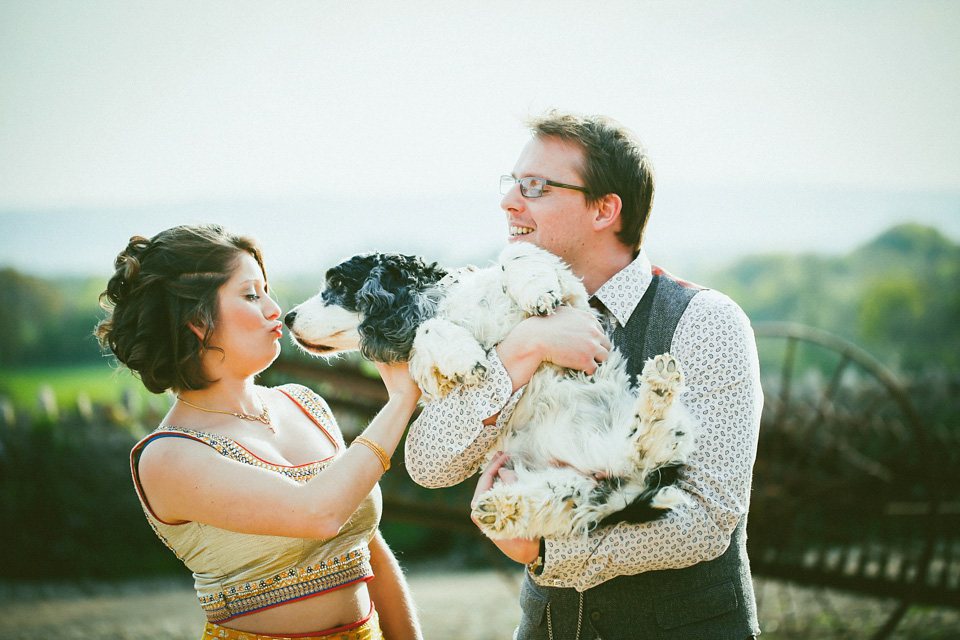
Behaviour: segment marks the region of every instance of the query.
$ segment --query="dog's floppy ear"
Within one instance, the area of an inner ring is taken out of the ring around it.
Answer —
[[[404,289],[397,304],[403,308],[403,312],[409,319],[415,330],[420,324],[436,315],[440,294],[436,286],[439,281],[447,274],[446,270],[439,266],[436,262],[429,264],[418,256],[403,256],[402,272],[411,286]]]
[[[361,335],[361,353],[365,358],[375,361],[392,363],[408,360],[417,328],[422,322],[435,315],[437,307],[435,284],[445,271],[435,265],[427,265],[419,257],[396,254],[383,254],[378,265],[372,269],[369,277],[357,295],[358,305],[364,318],[358,329]]]
[[[396,298],[396,294],[385,288],[384,270],[383,266],[375,266],[370,272],[356,296],[357,305],[360,312],[366,316],[377,316],[389,311]]]

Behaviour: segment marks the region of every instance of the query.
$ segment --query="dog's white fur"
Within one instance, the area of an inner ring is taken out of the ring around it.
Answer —
[[[318,294],[297,307],[297,316],[296,339],[304,349],[318,351],[322,341],[322,352],[339,353],[358,350],[360,341],[360,335],[357,329],[362,319],[361,315],[335,305],[326,305]],[[312,344],[309,340],[315,336],[318,342]]]
[[[476,500],[473,511],[475,522],[492,538],[583,536],[602,519],[618,511],[658,484],[659,469],[683,463],[694,441],[693,421],[677,399],[684,386],[679,363],[667,353],[645,363],[636,395],[632,393],[624,359],[616,349],[592,376],[544,363],[531,378],[508,423],[488,452],[508,451],[518,480],[513,484],[498,483]],[[586,289],[559,258],[528,243],[515,243],[502,250],[498,265],[485,269],[466,268],[448,275],[440,284],[444,291],[436,316],[419,325],[410,358],[410,370],[428,401],[442,397],[458,384],[476,384],[489,368],[485,353],[505,338],[515,325],[531,315],[548,315],[561,303],[588,310]],[[337,335],[337,350],[359,347],[358,343],[346,344],[356,336],[357,315],[325,306],[319,295],[296,308],[295,338],[309,349],[310,344],[332,345],[330,336]],[[649,505],[666,511],[687,501],[676,486],[664,486],[653,497]],[[604,478],[620,480],[601,491]]]

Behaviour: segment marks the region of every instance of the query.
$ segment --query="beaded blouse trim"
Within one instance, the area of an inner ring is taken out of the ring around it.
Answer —
[[[180,434],[201,441],[215,449],[222,455],[233,460],[266,469],[285,476],[302,484],[312,478],[342,450],[342,442],[328,427],[335,423],[329,411],[316,394],[301,385],[290,384],[277,388],[303,408],[334,445],[337,451],[329,458],[294,466],[280,465],[268,462],[258,457],[232,439],[218,435],[176,426],[160,427],[137,446],[136,451],[149,439],[170,434]]]
[[[372,579],[372,571],[369,564],[369,550],[364,547],[311,566],[291,568],[272,577],[236,585],[210,596],[198,596],[209,621],[219,623],[261,609],[279,605],[298,599],[317,595],[362,580]]]
[[[333,457],[296,466],[280,465],[268,462],[258,457],[232,439],[217,435],[174,426],[160,428],[154,432],[153,437],[161,437],[179,434],[205,443],[227,458],[271,471],[292,479],[301,484],[309,480],[332,461]]]

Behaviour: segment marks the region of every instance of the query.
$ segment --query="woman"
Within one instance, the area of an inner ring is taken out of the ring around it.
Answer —
[[[172,227],[150,239],[135,236],[115,261],[116,270],[100,300],[109,316],[97,326],[97,338],[155,394],[171,389],[178,398],[157,429],[134,447],[131,458],[134,481],[147,518],[158,535],[194,573],[197,593],[208,619],[203,638],[420,638],[419,625],[403,575],[393,555],[377,531],[381,502],[377,481],[386,470],[420,395],[404,366],[378,366],[389,395],[388,402],[360,436],[348,448],[324,400],[299,384],[266,389],[255,384],[254,376],[269,366],[279,353],[282,334],[281,310],[269,296],[261,252],[252,240],[229,234],[216,225]]]

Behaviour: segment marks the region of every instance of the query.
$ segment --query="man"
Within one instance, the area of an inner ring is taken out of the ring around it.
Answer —
[[[653,200],[654,182],[651,164],[635,135],[610,119],[552,113],[530,124],[533,134],[512,171],[501,182],[511,242],[530,242],[561,257],[582,280],[611,332],[613,342],[627,357],[634,374],[649,356],[668,351],[682,363],[688,389],[681,398],[699,424],[696,447],[677,484],[691,500],[655,522],[636,525],[624,523],[597,528],[586,539],[494,540],[503,553],[528,567],[520,601],[523,613],[517,639],[629,638],[746,639],[759,632],[751,577],[745,547],[747,513],[762,401],[755,342],[749,321],[736,304],[720,293],[690,285],[652,267],[641,244]],[[458,388],[441,400],[428,404],[407,435],[406,460],[408,472],[419,484],[432,487],[456,484],[477,471],[482,456],[503,427],[532,373],[543,360],[590,372],[607,357],[611,344],[593,315],[566,307],[545,318],[528,318],[488,354],[492,369],[480,386]],[[494,459],[479,480],[478,493],[491,486],[495,476],[509,483],[511,474],[502,455]]]

